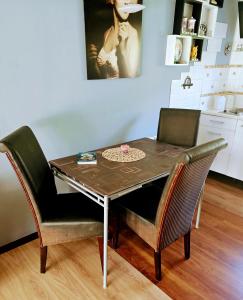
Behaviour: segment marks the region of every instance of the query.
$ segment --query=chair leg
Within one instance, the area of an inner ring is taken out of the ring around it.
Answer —
[[[154,257],[155,271],[155,275],[156,279],[160,281],[162,279],[161,264],[161,251],[156,252],[155,250],[154,253]]]
[[[97,237],[98,245],[99,249],[100,259],[102,271],[103,274],[103,237]]]
[[[40,247],[40,271],[41,273],[45,273],[46,272],[46,268],[47,252],[47,246],[43,246],[45,247]]]
[[[185,259],[189,259],[190,257],[190,237],[191,231],[189,231],[184,237],[184,245]]]
[[[115,223],[114,221],[113,228],[112,245],[113,250],[118,248],[119,236],[121,224],[121,217],[119,213],[117,213]]]

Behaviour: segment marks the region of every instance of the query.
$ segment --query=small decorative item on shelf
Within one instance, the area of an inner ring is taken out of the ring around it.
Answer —
[[[227,43],[225,46],[224,50],[224,54],[227,56],[231,53],[232,47],[230,43]]]
[[[191,52],[191,61],[198,61],[198,56],[197,58],[198,54],[198,46],[193,46]]]
[[[183,84],[182,85],[183,89],[187,89],[186,88],[190,89],[193,85],[192,80],[190,76],[187,76],[185,79]]]
[[[207,34],[207,25],[205,24],[201,24],[200,26],[200,30],[199,34],[202,36],[206,36]]]
[[[175,50],[174,63],[177,64],[182,63],[181,60],[182,53],[183,49],[183,45],[181,39],[178,38],[176,39]]]
[[[217,1],[215,0],[210,0],[210,4],[217,5],[218,5]]]
[[[182,22],[181,28],[181,32],[182,34],[186,34],[187,32],[188,18],[187,17],[183,17]]]
[[[120,148],[122,152],[122,153],[127,154],[129,150],[130,147],[128,146],[130,145],[124,144],[120,146]]]
[[[189,34],[195,35],[194,34],[196,33],[194,32],[195,30],[196,19],[191,16],[188,20],[188,24],[187,26]]]

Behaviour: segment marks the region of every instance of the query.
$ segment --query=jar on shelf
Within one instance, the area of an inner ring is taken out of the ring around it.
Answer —
[[[187,24],[188,32],[193,33],[194,33],[195,29],[195,26],[196,20],[193,16],[189,18]]]
[[[182,19],[181,30],[182,35],[183,33],[187,33],[188,19],[187,17],[183,17]]]

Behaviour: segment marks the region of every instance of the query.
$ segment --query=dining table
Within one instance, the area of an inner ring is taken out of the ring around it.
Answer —
[[[49,162],[54,175],[65,182],[77,191],[82,193],[102,207],[104,212],[103,252],[103,287],[107,288],[107,278],[108,262],[107,258],[108,238],[108,213],[110,201],[113,201],[126,194],[141,188],[145,185],[158,179],[169,175],[178,157],[184,150],[184,148],[164,143],[148,138],[143,138],[126,142],[130,149],[139,149],[145,154],[142,159],[130,162],[118,162],[109,160],[103,156],[104,151],[111,149],[120,147],[122,144],[115,145],[95,150],[96,152],[97,164],[77,164],[77,155],[73,155],[52,160]]]

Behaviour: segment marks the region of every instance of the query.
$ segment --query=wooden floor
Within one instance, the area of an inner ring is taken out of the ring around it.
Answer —
[[[121,235],[120,246],[117,251],[119,255],[109,248],[109,272],[108,281],[109,287],[106,291],[102,289],[102,278],[97,243],[95,239],[49,247],[47,274],[39,274],[39,252],[37,240],[6,253],[0,256],[0,300],[17,299],[106,299],[139,299],[168,299],[161,289],[172,298],[185,300],[196,299],[223,300],[243,300],[243,220],[242,216],[243,198],[243,186],[222,180],[211,176],[207,181],[201,219],[200,229],[192,231],[191,246],[191,260],[185,261],[183,255],[183,241],[179,240],[165,250],[162,255],[164,278],[160,283],[154,280],[153,250],[128,229],[124,228]],[[124,257],[131,265],[125,262]],[[140,272],[131,266],[135,266]],[[148,280],[154,281],[155,285]],[[142,272],[148,279],[144,277]]]
[[[120,242],[120,246],[117,252],[149,278],[159,287],[165,291],[168,295],[174,299],[212,299],[243,300],[243,218],[238,215],[242,215],[243,203],[243,186],[234,183],[216,179],[211,176],[207,181],[200,226],[199,230],[194,229],[192,233],[191,242],[191,260],[185,261],[183,255],[183,239],[179,240],[165,250],[162,255],[164,278],[160,283],[154,280],[153,250],[127,228],[123,229]]]
[[[78,299],[91,300],[104,299],[123,300],[127,299],[144,300],[152,299],[161,300],[171,299],[133,267],[128,263],[113,250],[109,248],[109,274],[108,283],[109,287],[105,290],[102,287],[102,276],[101,267],[98,249],[98,243],[95,238],[87,240],[49,247],[49,254],[47,266],[49,268],[45,274],[39,274],[39,255],[38,240],[29,243],[6,253],[0,255],[0,300],[11,300],[15,299],[22,300],[48,299],[55,300],[68,299],[73,300]]]
[[[211,203],[237,215],[243,217],[243,182],[229,178],[219,174],[214,173],[209,176],[206,191],[207,191],[206,196],[206,201]]]

